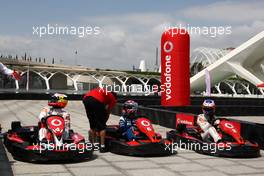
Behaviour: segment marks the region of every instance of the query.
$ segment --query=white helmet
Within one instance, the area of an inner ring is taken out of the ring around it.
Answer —
[[[210,117],[214,116],[215,112],[215,106],[216,106],[214,101],[210,99],[206,99],[206,101],[205,99],[202,105],[202,110],[205,116],[209,116]]]

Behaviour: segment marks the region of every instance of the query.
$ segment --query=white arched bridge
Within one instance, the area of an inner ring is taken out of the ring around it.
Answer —
[[[49,64],[37,62],[34,62],[29,59],[21,59],[9,57],[7,58],[1,56],[0,61],[12,68],[22,72],[22,79],[19,81],[15,81],[3,75],[0,75],[0,88],[4,89],[11,88],[11,89],[31,91],[36,90],[48,91],[57,90],[64,90],[78,92],[86,91],[98,86],[102,87],[107,86],[116,91],[127,93],[127,92],[144,93],[152,91],[154,85],[160,86],[160,73],[152,72],[124,71],[90,68],[79,66],[70,66],[55,64]],[[210,73],[212,85],[212,93],[219,95],[264,95],[264,88],[258,88],[255,86],[264,82],[264,30],[236,48],[218,49],[200,47],[194,50],[191,57],[191,77],[190,81],[191,87],[191,92],[195,94],[201,94],[205,89],[205,69]]]
[[[149,88],[154,85],[160,85],[160,77],[158,73],[150,73],[126,71],[105,70],[82,67],[83,66],[68,66],[56,64],[48,64],[16,59],[10,58],[0,58],[0,62],[1,62],[11,68],[21,72],[22,74],[22,79],[18,81],[6,78],[4,75],[0,75],[3,77],[0,82],[1,88],[14,88],[18,90],[65,90],[82,91],[89,90],[95,87],[100,86],[102,87],[106,85],[113,86],[121,92],[128,92],[129,87],[134,85],[141,85],[145,90]]]

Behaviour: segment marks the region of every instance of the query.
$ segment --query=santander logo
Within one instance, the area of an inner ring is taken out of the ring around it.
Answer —
[[[189,125],[193,125],[193,123],[189,121],[185,120],[178,119],[177,122],[177,124],[184,124]]]
[[[167,101],[171,99],[171,55],[168,53],[171,52],[173,49],[173,43],[169,41],[166,41],[163,46],[163,50],[167,53],[165,57],[165,72],[164,70],[165,81],[164,83],[165,87],[166,99]]]

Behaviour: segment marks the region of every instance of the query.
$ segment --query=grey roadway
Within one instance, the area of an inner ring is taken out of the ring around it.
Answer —
[[[8,164],[10,163],[14,175],[27,176],[51,176],[68,176],[73,175],[77,176],[82,175],[144,175],[158,176],[183,175],[221,176],[228,175],[264,175],[264,157],[253,159],[240,159],[220,158],[197,154],[191,151],[179,150],[177,155],[169,157],[159,157],[145,158],[121,156],[109,153],[100,154],[96,150],[94,160],[79,163],[67,164],[34,164],[16,161],[12,157],[10,154],[5,152],[4,148],[0,145],[0,174],[1,176],[10,174]],[[41,108],[46,105],[46,101],[32,101],[10,100],[8,101],[0,101],[0,122],[5,130],[9,128],[11,121],[20,120],[23,125],[27,125],[36,124],[38,114]],[[71,101],[67,108],[72,117],[72,126],[74,130],[79,132],[87,138],[88,123],[82,103],[79,101]],[[243,117],[244,120],[251,120],[259,122],[264,122],[264,120],[260,117]],[[168,129],[155,125],[155,129],[163,135],[170,129]],[[109,124],[116,124],[118,121],[118,117],[112,115],[109,121]],[[264,156],[264,152],[260,153]],[[5,156],[7,153],[7,159]]]

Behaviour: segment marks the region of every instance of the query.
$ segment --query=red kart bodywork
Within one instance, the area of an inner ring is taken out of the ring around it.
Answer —
[[[62,117],[58,116],[54,116],[47,118],[46,123],[51,132],[54,133],[55,136],[60,137],[62,136],[65,126],[64,119]]]
[[[118,125],[116,125],[108,126],[106,130],[106,146],[109,151],[113,153],[122,155],[139,156],[167,156],[172,155],[177,153],[175,152],[171,152],[168,148],[167,146],[172,145],[170,141],[166,139],[162,139],[161,135],[156,133],[155,132],[153,127],[149,119],[142,117],[136,120],[137,129],[138,135],[138,139],[131,141],[127,141],[122,135]]]
[[[139,118],[138,120],[137,118],[136,125],[139,131],[145,134],[151,142],[158,142],[160,141],[160,135],[156,133],[155,132],[153,127],[151,123],[148,119],[144,118]],[[159,139],[157,139],[158,137]]]
[[[12,122],[11,128],[8,132],[4,134],[4,143],[9,152],[12,154],[15,159],[19,160],[32,162],[47,161],[61,161],[74,160],[91,159],[93,152],[93,146],[89,143],[85,143],[84,137],[79,134],[74,132],[70,130],[70,139],[63,139],[64,125],[64,121],[63,117],[57,116],[49,116],[46,120],[46,125],[48,129],[48,143],[40,143],[38,140],[38,136],[39,126],[21,126],[20,122]]]
[[[196,124],[196,116],[191,115],[179,114],[176,121],[176,130],[173,130],[167,133],[167,138],[171,140],[172,142],[176,142],[180,147],[184,144],[196,144],[200,147],[191,148],[198,153],[206,154],[210,155],[226,157],[234,157],[245,158],[260,157],[260,148],[258,144],[254,142],[243,139],[241,135],[241,126],[239,122],[233,121],[227,119],[221,118],[217,118],[220,122],[216,128],[219,134],[222,138],[222,141],[218,143],[213,142],[213,140],[209,138],[207,140],[203,140],[200,135],[201,130]],[[215,148],[211,149],[208,147],[202,147],[206,145],[211,146],[214,144]]]

